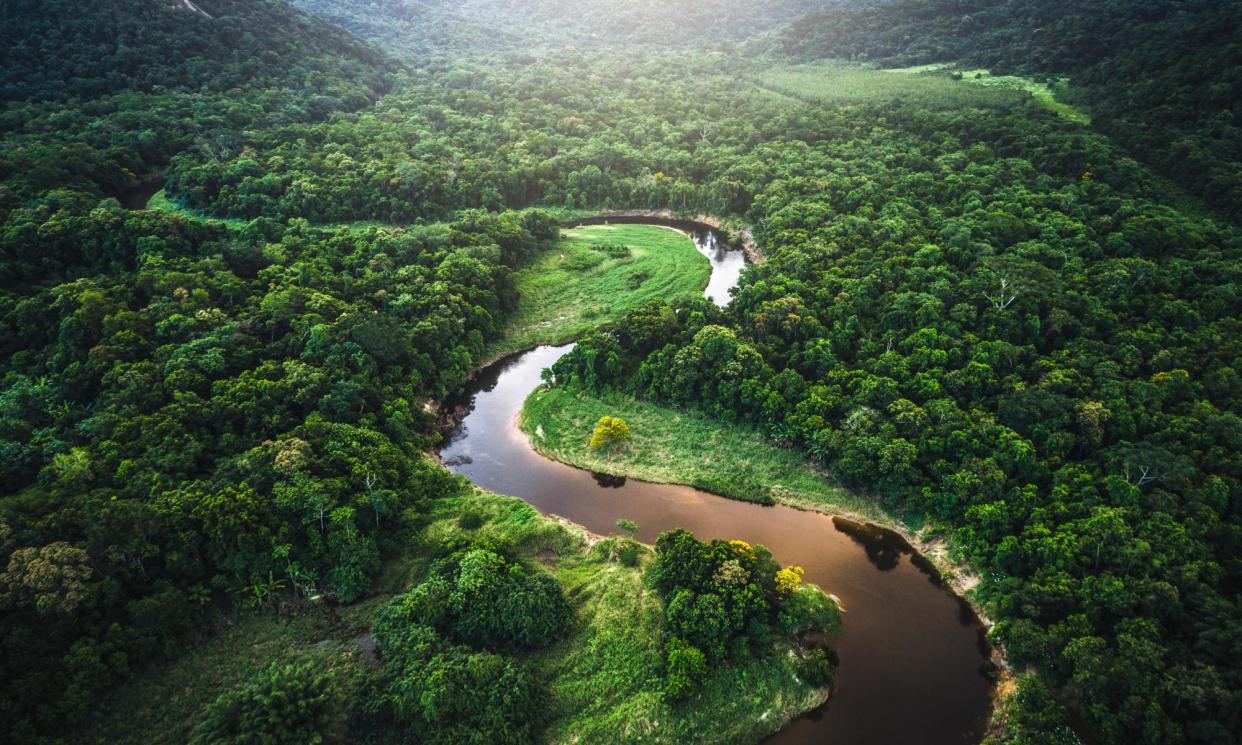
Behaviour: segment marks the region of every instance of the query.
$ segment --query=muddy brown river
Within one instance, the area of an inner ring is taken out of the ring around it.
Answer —
[[[546,459],[535,452],[515,422],[526,396],[540,384],[540,372],[572,347],[540,347],[483,369],[463,395],[469,409],[440,452],[447,466],[493,492],[523,498],[544,513],[562,516],[597,533],[614,533],[619,517],[639,523],[638,538],[651,544],[662,531],[682,527],[702,538],[738,539],[767,546],[779,562],[804,566],[807,578],[842,600],[844,629],[833,645],[840,662],[832,697],[825,706],[791,723],[767,742],[785,745],[819,744],[848,745],[963,745],[979,742],[991,708],[990,655],[979,621],[967,604],[944,587],[935,572],[898,535],[882,529],[782,506],[763,506],[730,500],[686,487],[601,476]],[[707,230],[690,233],[714,268],[708,296],[724,305],[742,267],[740,256]]]

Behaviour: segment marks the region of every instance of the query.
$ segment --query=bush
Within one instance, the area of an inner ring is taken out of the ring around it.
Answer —
[[[642,549],[641,545],[631,539],[626,539],[621,543],[617,553],[619,561],[625,566],[632,567],[637,565]]]
[[[686,699],[706,675],[707,669],[706,659],[703,653],[692,645],[675,637],[670,639],[666,649],[667,659],[667,671],[665,685],[662,695],[665,701],[674,702]]]
[[[816,633],[831,634],[840,630],[841,624],[840,608],[833,600],[813,585],[803,584],[785,598],[779,610],[778,619],[780,626],[786,633],[797,634]]]
[[[315,670],[311,662],[299,664],[270,665],[245,683],[221,695],[208,708],[204,718],[195,729],[190,741],[192,745],[284,745],[302,745],[325,742],[325,731],[331,726],[337,702],[337,696],[328,675]]]
[[[810,685],[818,687],[830,686],[835,677],[836,668],[825,650],[816,648],[809,651],[797,662],[797,676]]]
[[[363,718],[366,726],[396,729],[394,741],[410,741],[430,745],[448,745],[456,743],[495,743],[499,745],[526,745],[532,742],[543,711],[538,686],[517,661],[492,653],[472,651],[445,641],[431,627],[414,623],[393,625],[376,622],[375,633],[384,655],[385,675]],[[383,620],[390,623],[401,614],[390,614]]]
[[[459,527],[466,530],[475,530],[482,526],[486,520],[483,515],[475,511],[463,512],[459,517],[458,522]]]
[[[763,505],[772,505],[776,503],[769,486],[747,479],[723,478],[713,475],[703,475],[694,479],[691,485],[695,488],[709,493],[735,500],[755,503]]]
[[[428,578],[408,592],[393,599],[378,614],[373,630],[382,647],[387,646],[386,640],[401,635],[403,628],[412,624],[428,625],[462,643],[479,646],[493,646],[509,643],[526,648],[545,646],[561,636],[571,619],[571,610],[558,583],[544,572],[531,572],[493,551],[475,548],[437,565]]]
[[[600,242],[592,245],[592,249],[609,257],[615,259],[622,259],[629,258],[632,254],[630,247],[624,244],[613,242]]]
[[[605,415],[600,418],[594,429],[588,446],[593,449],[613,448],[628,441],[630,437],[630,431],[627,423],[622,418]]]

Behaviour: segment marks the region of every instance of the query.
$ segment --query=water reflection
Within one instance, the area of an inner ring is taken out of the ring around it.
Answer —
[[[626,483],[628,479],[624,476],[617,476],[609,474],[596,472],[591,472],[592,476],[597,484],[603,488],[622,488]]]

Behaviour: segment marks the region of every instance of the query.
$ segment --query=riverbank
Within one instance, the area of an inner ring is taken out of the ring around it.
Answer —
[[[764,504],[775,503],[832,512],[876,524],[893,521],[874,501],[831,483],[829,475],[811,466],[797,450],[774,447],[760,432],[743,427],[722,427],[720,423],[697,413],[672,411],[619,393],[595,394],[545,386],[529,394],[519,419],[519,426],[539,453],[556,460],[598,473],[637,478],[650,482],[686,484],[717,495]],[[586,445],[596,421],[603,415],[621,416],[630,426],[631,442],[614,450],[592,450]]]
[[[972,593],[981,579],[974,570],[950,556],[948,540],[924,527],[916,529],[882,508],[876,498],[831,483],[831,475],[809,463],[799,450],[774,447],[762,433],[740,426],[730,426],[697,413],[676,411],[620,394],[596,394],[542,386],[529,395],[516,423],[536,451],[548,458],[589,471],[659,483],[682,484],[730,498],[763,503],[767,501],[881,527],[896,533],[938,574],[941,581],[968,604],[987,630],[994,625]],[[632,439],[625,446],[609,451],[595,451],[587,446],[594,425],[602,415],[622,417],[629,425]],[[992,661],[1000,672],[998,693],[1009,689],[1004,683],[1011,673],[1001,650],[991,646]]]

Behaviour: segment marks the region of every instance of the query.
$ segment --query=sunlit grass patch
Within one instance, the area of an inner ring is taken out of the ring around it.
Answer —
[[[659,226],[618,224],[585,226],[563,231],[561,240],[515,274],[520,300],[502,338],[490,351],[496,356],[544,343],[562,343],[659,297],[668,300],[698,296],[707,284],[711,267],[687,236],[677,231]],[[618,244],[629,248],[629,252],[618,252],[611,249]]]
[[[957,69],[950,63],[937,63],[903,68],[895,68],[884,70],[891,73],[903,73],[922,77],[932,73],[950,73],[955,81],[960,78],[960,82],[974,84],[995,89],[1021,91],[1030,95],[1037,103],[1071,122],[1082,124],[1089,124],[1091,120],[1089,115],[1072,105],[1057,99],[1054,86],[1064,86],[1067,80],[1063,78],[1058,80],[1052,85],[1021,76],[1005,75],[993,75],[987,68],[967,69]]]
[[[775,447],[761,433],[742,426],[730,425],[693,413],[681,412],[641,401],[622,394],[592,394],[554,388],[536,390],[526,401],[519,423],[537,449],[551,458],[593,471],[659,482],[688,484],[728,497],[760,502],[773,501],[811,508],[847,512],[876,522],[891,523],[874,501],[833,484],[829,477],[811,466],[799,450]],[[588,448],[593,425],[604,415],[619,416],[629,424],[630,438],[625,446],[608,452]]]
[[[829,105],[880,103],[896,100],[904,100],[932,109],[1008,106],[1018,103],[1022,98],[1018,92],[1006,89],[990,89],[963,85],[947,76],[938,74],[914,75],[894,75],[889,72],[838,61],[820,61],[815,63],[792,65],[775,65],[758,72],[754,79],[758,85],[805,102]]]

